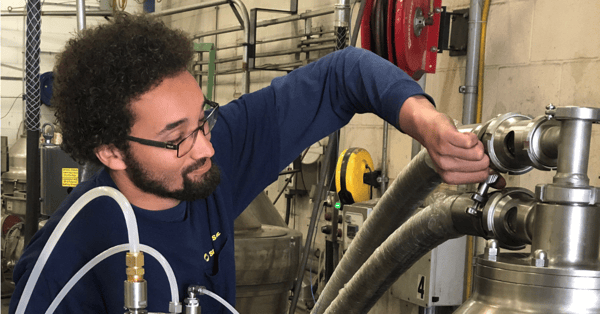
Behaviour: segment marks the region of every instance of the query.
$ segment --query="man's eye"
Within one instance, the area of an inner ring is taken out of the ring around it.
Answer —
[[[180,142],[183,138],[183,136],[181,135],[177,137],[174,140],[166,141],[171,144],[176,144]]]

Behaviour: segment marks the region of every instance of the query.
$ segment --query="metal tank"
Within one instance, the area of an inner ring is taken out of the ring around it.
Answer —
[[[3,196],[12,196],[15,191],[26,191],[26,144],[27,138],[25,134],[21,134],[15,143],[10,147],[8,155],[9,157],[9,161],[8,172],[2,173],[2,192]]]
[[[546,115],[534,119],[516,114],[502,115],[485,124],[473,128],[483,141],[493,166],[502,172],[523,173],[535,168],[542,170],[557,169],[552,183],[536,185],[535,193],[522,189],[511,189],[491,194],[480,211],[480,233],[487,234],[488,241],[483,255],[477,258],[472,297],[453,313],[458,314],[506,314],[510,313],[551,314],[600,313],[600,195],[599,189],[589,185],[589,179],[587,175],[592,124],[600,122],[600,109],[580,107],[559,107],[547,106]],[[511,253],[508,249],[518,249],[531,244],[531,254]]]
[[[302,237],[302,234],[298,231],[288,228],[268,197],[263,191],[234,222],[235,241],[236,287],[237,292],[236,303],[236,308],[240,313],[253,314],[287,313],[289,292],[292,287],[298,267]]]

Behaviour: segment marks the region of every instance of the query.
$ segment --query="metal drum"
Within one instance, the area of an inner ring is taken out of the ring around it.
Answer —
[[[498,255],[496,262],[482,257],[478,258],[476,273],[474,280],[474,293],[471,298],[460,307],[454,314],[507,314],[511,313],[546,314],[563,314],[600,313],[600,270],[584,270],[535,266],[530,265],[532,260],[529,254],[506,253]]]
[[[288,307],[289,292],[292,287],[298,268],[302,236],[300,232],[287,227],[280,215],[265,194],[261,193],[240,216],[235,222],[235,243],[236,285],[237,294],[236,301],[236,308],[240,313],[255,314],[287,313]]]

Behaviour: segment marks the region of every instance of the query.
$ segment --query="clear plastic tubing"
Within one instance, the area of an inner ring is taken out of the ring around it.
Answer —
[[[45,313],[50,314],[54,312],[60,303],[73,286],[92,268],[103,260],[115,254],[129,250],[129,244],[123,244],[112,247],[101,253],[91,260],[78,271],[67,283],[61,290]],[[163,267],[167,275],[169,281],[173,303],[174,303],[179,301],[179,297],[175,275],[170,265],[164,257],[164,256],[154,249],[146,245],[140,244],[140,250],[149,254],[155,258]]]
[[[56,244],[66,228],[83,207],[92,200],[101,196],[108,196],[114,199],[120,206],[124,214],[127,227],[129,242],[129,250],[133,253],[139,252],[139,237],[136,219],[134,213],[130,204],[122,193],[111,187],[104,186],[92,189],[80,197],[69,209],[61,219],[42,250],[27,282],[16,310],[16,314],[22,314],[24,313],[43,268]]]
[[[239,314],[239,312],[237,312],[233,306],[232,306],[226,301],[222,298],[216,294],[200,286],[199,291],[211,297],[219,302],[227,308],[233,313],[235,314]]]

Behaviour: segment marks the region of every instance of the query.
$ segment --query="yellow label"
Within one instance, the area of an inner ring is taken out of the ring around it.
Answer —
[[[79,182],[78,177],[79,173],[78,172],[78,168],[62,168],[62,186],[65,187],[75,187]]]

